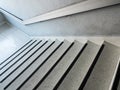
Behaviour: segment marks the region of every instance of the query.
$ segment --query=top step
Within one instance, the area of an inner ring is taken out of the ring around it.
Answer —
[[[115,77],[117,70],[120,60],[120,48],[111,44],[107,42],[104,42],[104,47],[102,52],[94,68],[93,69],[92,73],[91,73],[89,78],[83,89],[84,90],[111,90],[112,88],[112,87]]]

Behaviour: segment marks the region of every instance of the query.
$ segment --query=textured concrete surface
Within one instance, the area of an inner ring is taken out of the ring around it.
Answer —
[[[67,16],[69,15],[69,16],[74,14],[87,12],[90,11],[101,8],[105,7],[103,8],[110,6],[108,7],[118,4],[120,4],[120,0],[89,0],[87,1],[86,1],[72,5],[62,8],[49,12],[35,17],[28,19],[23,21],[23,24],[28,25],[38,22],[40,22],[53,19]]]
[[[16,0],[11,0],[13,1],[9,0],[1,0],[0,3],[0,7],[1,7],[6,10],[20,18],[24,20],[35,16],[49,12],[57,9],[62,8],[69,5],[74,4],[85,0],[18,0],[20,1]]]
[[[74,65],[65,78],[58,88],[57,90],[79,90],[79,88],[83,81],[86,75],[89,70],[89,69],[93,62],[97,54],[100,49],[101,46],[95,44],[89,41],[88,40],[86,48],[84,50],[81,55],[80,55],[78,59]]]
[[[54,66],[56,62],[57,63],[60,58],[63,54],[69,47],[71,44],[71,43],[65,40],[63,44],[59,47],[57,51],[55,51],[53,55],[49,58],[43,66],[40,66],[42,67],[38,69],[34,75],[32,75],[32,77],[19,89],[22,90],[32,90],[38,83],[38,81],[39,83],[46,74],[47,76],[48,71],[53,67],[53,64]]]
[[[67,69],[68,69],[71,64],[75,59],[78,54],[82,49],[84,45],[85,44],[80,43],[77,41],[75,41],[73,45],[70,49],[60,61],[54,68],[51,72],[48,77],[46,77],[44,81],[41,83],[37,89],[38,90],[53,90],[54,88],[65,73]]]
[[[83,90],[102,90],[100,89],[105,90],[112,90],[112,86],[114,82],[116,71],[117,73],[117,70],[120,60],[119,61],[120,55],[120,48],[113,45],[107,42],[104,42],[104,46],[105,45],[101,54],[100,55],[98,60],[91,74],[90,75],[89,79],[87,80],[87,84],[86,82],[84,89],[83,87]]]
[[[5,79],[3,83],[1,83],[1,89],[8,85],[13,79],[19,75],[22,71],[23,70],[30,64],[34,61],[36,57],[37,57],[44,52],[45,49],[49,47],[49,45],[53,42],[50,40],[49,39],[48,43],[46,43],[43,47],[38,50],[40,51],[38,51],[33,55],[31,55],[33,56],[29,58],[28,62],[25,63],[21,65],[21,67],[14,72],[6,79]]]
[[[7,77],[8,75],[15,70],[15,68],[16,68],[22,65],[22,64],[29,56],[32,55],[33,52],[35,52],[42,45],[41,43],[40,44],[38,44],[39,42],[35,42],[33,45],[32,44],[30,48],[27,49],[27,50],[18,56],[17,58],[14,59],[14,61],[12,61],[6,66],[4,68],[2,68],[1,72],[2,74],[0,80],[3,80],[5,77]],[[33,48],[32,50],[29,49]],[[3,71],[4,73],[2,73]],[[39,41],[39,40],[38,40]],[[37,46],[36,46],[37,45]],[[34,47],[34,48],[33,47]],[[20,59],[21,58],[21,59]]]
[[[43,89],[37,89],[40,90],[52,90],[56,84],[60,83],[59,79],[60,80],[65,80],[65,82],[67,77],[63,76],[63,74],[70,75],[70,77],[67,84],[64,85],[67,86],[73,86],[71,85],[67,85],[70,84],[73,82],[78,82],[78,84],[74,85],[73,84],[74,88],[73,90],[77,90],[75,89],[79,87],[75,87],[76,85],[78,86],[79,82],[77,81],[82,80],[82,79],[87,69],[90,69],[88,68],[87,68],[95,56],[96,52],[100,46],[95,44],[91,42],[88,42],[88,44],[80,55],[79,61],[82,61],[78,63],[78,59],[76,63],[72,62],[77,60],[73,59],[75,58],[83,46],[85,44],[79,43],[80,42],[75,40],[75,42],[72,47],[71,46],[67,52],[65,52],[68,47],[70,46],[70,42],[66,41],[66,43],[62,43],[59,48],[55,48],[60,44],[61,41],[56,40],[56,45],[55,43],[51,44],[53,41],[54,40],[49,40],[48,42],[41,47],[40,48],[36,53],[33,52],[32,56],[26,60],[23,64],[20,65],[20,67],[16,68],[17,63],[13,66],[16,70],[11,73],[4,81],[0,83],[0,89],[2,90],[6,89],[11,90],[16,90],[16,88],[22,85],[23,87],[24,85],[26,86],[22,88],[23,90],[27,89],[32,90],[33,87],[37,85],[38,87]],[[119,62],[120,48],[111,44],[107,42],[104,42],[105,46],[94,68],[93,69],[92,73],[91,73],[87,83],[88,87],[85,88],[88,90],[102,90],[111,90],[112,84],[113,84],[117,69]],[[69,66],[70,68],[72,64],[73,67],[68,74],[68,70],[66,74],[66,69],[67,71]],[[64,57],[60,58],[63,53],[64,53]],[[36,50],[37,48],[42,45],[40,45],[36,46]],[[22,58],[28,58],[26,57],[30,55],[27,55]],[[56,51],[54,52],[52,51],[56,49]],[[42,65],[40,64],[43,62],[44,62]],[[71,71],[76,71],[71,73]],[[22,61],[22,59],[18,60],[21,61]],[[41,79],[42,79],[40,82],[39,81]],[[40,56],[39,57],[39,58],[36,57]],[[50,47],[48,46],[51,45]],[[48,56],[51,55],[50,57]],[[86,57],[86,61],[85,59]],[[59,58],[59,62],[58,60]],[[45,59],[45,63],[44,61]],[[80,73],[81,71],[81,75]],[[92,79],[91,77],[92,75]]]
[[[6,14],[7,15],[5,15],[9,22],[11,23],[26,33],[31,36],[84,36],[107,35],[111,36],[112,35],[120,35],[120,5],[116,5],[114,6],[113,6],[101,9],[91,11],[77,14],[69,16],[56,19],[51,20],[49,21],[41,22],[33,24],[27,26],[23,25],[20,23],[16,21],[16,19]]]
[[[13,89],[14,90],[18,88],[26,79],[27,78],[31,75],[32,75],[32,74],[38,67],[42,65],[43,62],[47,60],[47,59],[55,49],[59,46],[61,42],[57,40],[56,40],[54,44],[51,44],[53,45],[49,47],[44,53],[44,54],[41,55],[30,67],[26,70],[24,71],[26,72],[21,73],[23,74],[19,76],[14,82],[15,83],[10,84],[8,88],[5,90],[12,90]],[[27,65],[29,65],[28,63]],[[34,58],[34,60],[35,60],[35,59]],[[25,76],[25,77],[24,78],[24,76]],[[31,90],[32,90],[32,89],[31,88]]]

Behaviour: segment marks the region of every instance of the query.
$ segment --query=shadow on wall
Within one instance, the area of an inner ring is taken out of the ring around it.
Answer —
[[[2,13],[0,11],[0,25],[4,23],[5,21],[5,19]]]

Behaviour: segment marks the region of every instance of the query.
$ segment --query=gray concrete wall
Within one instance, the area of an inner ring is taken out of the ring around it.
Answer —
[[[0,3],[0,7],[1,7],[7,11],[11,13],[24,20],[32,17],[37,16],[41,14],[43,14],[57,9],[65,7],[66,6],[70,6],[68,5],[74,4],[85,0],[1,0]]]
[[[77,14],[65,17],[60,18],[47,21],[43,22],[41,22],[29,25],[26,26],[19,23],[13,18],[8,15],[5,15],[9,22],[11,23],[26,33],[31,36],[85,36],[102,35],[112,35],[117,36],[115,35],[120,35],[120,5],[115,5],[117,6],[113,6],[101,9],[91,11]]]

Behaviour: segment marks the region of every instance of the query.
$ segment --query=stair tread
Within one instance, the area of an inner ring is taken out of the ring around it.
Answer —
[[[2,64],[3,64],[9,59],[15,56],[25,48],[32,40],[30,40],[26,43],[16,51],[13,53],[11,54],[13,55],[11,55],[6,59],[2,62],[0,64],[0,69]]]
[[[80,55],[78,59],[72,68],[63,81],[58,88],[58,90],[78,90],[87,73],[89,70],[89,69],[95,58],[100,49],[101,46],[95,44],[89,41],[88,40],[86,48],[84,50],[81,55]]]
[[[112,88],[113,81],[115,77],[115,73],[116,74],[119,62],[120,50],[119,48],[107,42],[104,42],[105,47],[104,48],[94,68],[85,86],[83,90],[102,90],[100,89],[105,90],[111,90]]]
[[[24,84],[23,85],[20,89],[21,90],[32,90],[39,82],[40,81],[41,81],[46,74],[47,74],[50,69],[52,69],[53,65],[55,65],[56,62],[57,64],[57,62],[69,47],[71,44],[71,43],[65,40],[64,40],[63,44],[59,47],[55,53],[46,61],[46,63],[37,70],[33,76],[32,74],[32,77]]]
[[[90,41],[87,42],[87,44],[81,43],[80,42],[75,40],[74,43],[70,42],[66,40],[62,41],[57,40],[53,41],[49,39],[48,41],[44,40],[37,39],[33,39],[28,42],[22,46],[20,50],[16,50],[16,53],[14,53],[5,60],[4,62],[0,63],[0,90],[53,90],[104,90],[112,90],[113,88],[117,88],[117,90],[120,90],[120,82],[118,83],[119,74],[118,69],[119,71],[120,55],[120,48],[110,43],[105,41],[102,45],[98,45]]]
[[[51,72],[48,76],[47,78],[46,76],[46,78],[40,85],[37,89],[38,90],[53,90],[53,89],[58,82],[69,67],[70,65],[74,60],[82,48],[83,48],[84,44],[82,44],[77,41],[75,41],[73,45],[63,58],[61,60]]]
[[[46,48],[50,46],[49,45],[54,41],[49,40],[46,44],[45,41],[42,42],[40,48],[39,46],[40,49],[33,55],[28,59],[26,63],[23,64],[15,71],[3,82],[2,83],[2,88],[4,88],[6,86],[13,80],[26,68],[27,68],[28,65],[33,62],[36,57],[43,53]],[[44,46],[44,44],[45,44],[45,45]]]
[[[29,48],[22,53],[12,61],[1,70],[0,69],[0,74],[1,76],[4,75],[8,75],[6,73],[10,71],[11,72],[13,70],[10,70],[13,65],[16,66],[13,64],[15,64],[21,61],[20,59],[23,59],[23,57],[28,57],[29,55],[30,54],[31,54],[35,47],[40,41],[39,40],[35,42],[29,47]],[[1,80],[3,78],[0,79]],[[33,48],[33,49],[32,50],[32,48]]]
[[[10,90],[17,89],[19,86],[20,85],[25,81],[27,77],[29,77],[32,73],[33,72],[38,68],[36,67],[39,67],[47,58],[47,56],[48,58],[50,54],[59,46],[61,42],[57,40],[56,40],[54,44],[49,48],[48,49],[48,50],[37,59],[26,71],[21,74],[23,75],[21,75],[12,83],[8,86],[8,89],[6,86],[6,90]]]
[[[29,46],[30,45],[36,40],[33,40],[29,43],[23,48],[18,52],[16,53],[5,62],[4,63],[0,65],[0,70],[1,70],[3,66],[4,66],[17,56],[21,53],[22,53],[24,49],[24,52]]]

